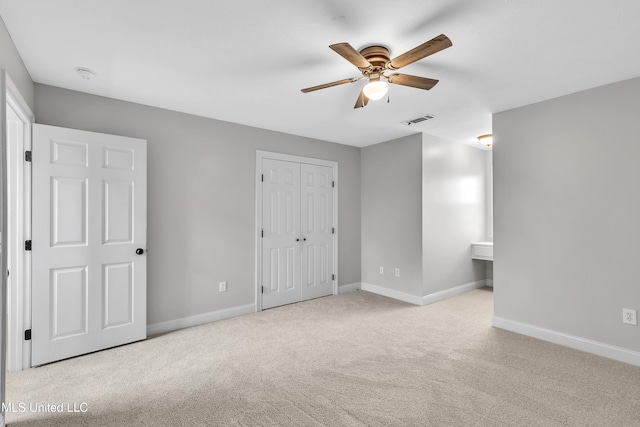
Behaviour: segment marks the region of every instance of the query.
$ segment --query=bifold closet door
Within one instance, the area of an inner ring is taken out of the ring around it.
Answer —
[[[262,193],[262,219],[263,231],[262,240],[262,308],[264,309],[300,301],[301,297],[300,283],[301,279],[300,262],[300,163],[268,159],[264,159],[262,167],[263,172]]]
[[[262,308],[264,309],[332,294],[333,288],[333,170],[329,167],[281,160],[263,159],[262,202]]]
[[[332,294],[333,288],[333,235],[334,231],[333,218],[333,171],[330,167],[307,164],[301,164],[301,224],[303,240],[301,265],[302,273],[302,301]]]

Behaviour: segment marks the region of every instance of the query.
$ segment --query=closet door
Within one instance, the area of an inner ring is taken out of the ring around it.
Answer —
[[[301,279],[300,260],[301,243],[300,238],[300,163],[268,159],[263,159],[262,206],[262,305],[263,309],[300,301],[301,297],[300,283]]]
[[[302,276],[302,291],[301,300],[311,299],[332,294],[333,288],[333,237],[334,233],[333,214],[333,171],[330,167],[307,164],[301,164],[301,222],[303,243],[301,264]]]

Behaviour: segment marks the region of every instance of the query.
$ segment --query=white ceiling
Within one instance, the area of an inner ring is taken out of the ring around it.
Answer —
[[[491,114],[500,111],[640,75],[640,1],[636,0],[286,0],[0,0],[0,14],[35,82],[293,134],[357,146],[364,146],[419,132],[478,146],[474,137],[491,131]],[[441,80],[430,92],[396,85],[390,86],[390,102],[372,101],[363,109],[352,109],[363,81],[304,94],[299,89],[359,75],[356,68],[327,47],[333,43],[348,42],[357,49],[370,44],[382,44],[390,48],[392,58],[444,32],[452,40],[454,46],[400,70],[407,73]],[[409,127],[399,123],[430,112],[438,118]],[[74,69],[80,66],[95,70],[98,76],[90,81],[79,78]]]

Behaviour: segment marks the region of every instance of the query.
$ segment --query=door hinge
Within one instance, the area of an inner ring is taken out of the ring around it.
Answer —
[[[30,151],[25,151],[25,161],[30,162],[32,161],[32,151],[28,150]]]
[[[264,235],[264,229],[262,229],[261,232],[261,236],[263,239]]]
[[[332,274],[332,281],[335,281],[335,274]]]
[[[262,286],[261,289],[261,293],[264,294],[264,286]]]
[[[261,177],[261,181],[264,182],[264,174],[262,174]]]
[[[332,228],[332,234],[335,234],[335,228]]]
[[[24,340],[31,340],[31,334],[32,330],[30,329],[28,329],[24,331]]]
[[[25,243],[25,251],[31,251],[32,249],[32,241],[30,240],[26,240]]]
[[[335,181],[332,181],[332,187],[335,187]]]

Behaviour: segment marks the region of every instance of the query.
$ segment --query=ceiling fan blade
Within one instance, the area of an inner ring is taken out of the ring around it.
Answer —
[[[304,93],[306,93],[318,90],[335,86],[343,84],[350,83],[357,81],[361,78],[359,77],[353,77],[355,78],[350,78],[344,79],[337,81],[320,85],[302,89],[300,90]]]
[[[405,74],[395,73],[388,76],[387,79],[389,83],[412,87],[420,89],[428,90],[437,84],[439,80],[409,75]]]
[[[442,34],[393,59],[387,64],[387,68],[394,70],[405,66],[452,46],[451,40],[446,35]]]
[[[369,99],[366,95],[365,97],[363,90],[361,90],[359,94],[356,102],[353,109],[362,108],[368,104]]]
[[[361,70],[370,68],[372,66],[370,62],[350,45],[351,44],[345,42],[331,45],[329,47],[348,61]]]

